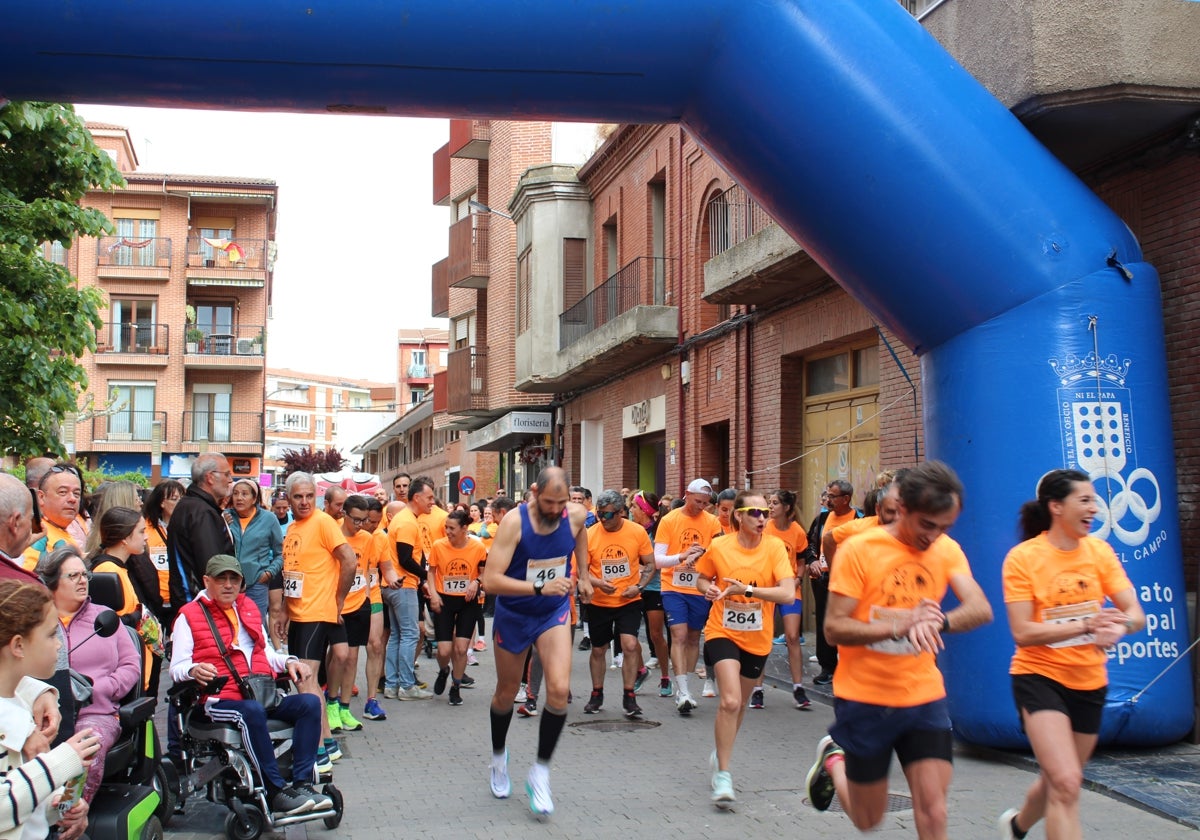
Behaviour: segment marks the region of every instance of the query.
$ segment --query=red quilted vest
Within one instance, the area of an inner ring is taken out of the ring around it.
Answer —
[[[223,699],[244,700],[236,679],[251,673],[268,675],[273,673],[265,654],[266,643],[260,613],[255,603],[242,592],[237,597],[234,607],[240,620],[249,633],[254,642],[251,668],[247,669],[244,653],[234,647],[233,628],[228,616],[212,601],[204,597],[189,602],[179,611],[186,619],[193,638],[193,662],[213,665],[221,676],[226,676],[230,679],[216,696]],[[229,655],[238,671],[237,675],[230,674],[227,664],[221,654],[202,610],[206,610],[211,616]]]

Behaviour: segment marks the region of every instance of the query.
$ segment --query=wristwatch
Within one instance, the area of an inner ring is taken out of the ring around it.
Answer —
[[[539,596],[543,594],[544,581],[540,580],[536,580],[533,585],[535,595]]]
[[[746,585],[743,595],[748,598],[753,596],[753,591],[754,589],[752,585]]]

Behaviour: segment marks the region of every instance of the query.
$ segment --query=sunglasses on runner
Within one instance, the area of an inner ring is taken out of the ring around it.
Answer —
[[[769,509],[761,507],[740,507],[735,510],[756,518],[766,518],[769,514]]]
[[[610,520],[619,514],[619,511],[602,511],[597,513],[598,518],[602,521],[608,521]]]

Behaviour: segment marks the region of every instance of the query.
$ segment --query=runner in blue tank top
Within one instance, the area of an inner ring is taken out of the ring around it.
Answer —
[[[531,488],[533,500],[519,507],[519,516],[506,515],[500,524],[484,570],[484,589],[497,597],[493,627],[497,682],[490,709],[493,755],[490,769],[492,794],[505,799],[512,790],[508,774],[506,740],[526,653],[535,644],[544,669],[546,703],[540,724],[536,763],[530,769],[526,784],[531,810],[541,817],[553,813],[548,764],[565,723],[571,661],[570,602],[578,582],[581,599],[590,600],[591,586],[585,574],[581,580],[576,575],[577,562],[587,563],[586,508],[569,502],[569,482],[561,467],[544,468]]]

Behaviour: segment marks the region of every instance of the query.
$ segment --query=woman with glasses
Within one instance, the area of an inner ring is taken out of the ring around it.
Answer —
[[[783,541],[763,534],[770,511],[763,495],[747,489],[737,494],[731,520],[736,532],[716,538],[696,562],[697,588],[712,606],[705,629],[704,659],[710,673],[716,677],[719,703],[714,725],[715,747],[710,759],[713,804],[722,809],[730,807],[736,800],[729,764],[735,739],[746,710],[746,701],[763,670],[771,650],[773,605],[791,603],[795,598],[795,575]]]
[[[82,796],[90,804],[104,776],[105,756],[120,735],[120,724],[116,714],[122,698],[136,686],[141,675],[141,661],[138,649],[129,633],[123,629],[109,638],[92,636],[95,618],[107,609],[91,601],[89,594],[90,575],[77,549],[72,546],[63,546],[43,557],[36,568],[48,588],[64,631],[70,667],[92,680],[92,696],[89,704],[83,707],[76,718],[76,732],[89,728],[100,738],[100,749],[89,768]]]
[[[282,570],[282,531],[277,517],[259,504],[259,485],[249,479],[239,479],[232,486],[232,514],[229,525],[235,548],[235,555],[241,566],[247,594],[255,603],[264,617],[269,616],[269,582]]]

